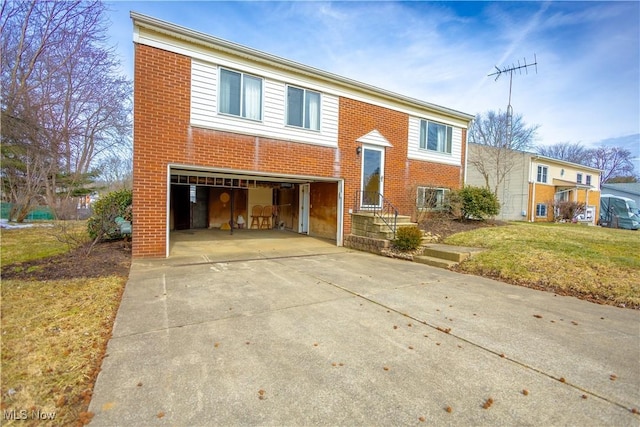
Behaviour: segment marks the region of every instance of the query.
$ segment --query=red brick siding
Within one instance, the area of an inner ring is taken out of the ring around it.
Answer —
[[[190,58],[142,45],[136,45],[135,52],[134,79],[134,166],[133,189],[134,194],[133,215],[133,257],[165,256],[166,220],[166,199],[167,195],[166,182],[166,168],[167,160],[180,155],[183,150],[181,142],[186,140],[189,121],[190,101]]]
[[[190,154],[182,159],[177,159],[173,161],[182,161],[189,164],[275,173],[332,177],[335,149],[328,147],[323,147],[239,134],[196,128],[192,128],[192,133],[187,144],[190,148]]]
[[[342,175],[345,179],[345,210],[353,207],[356,191],[360,190],[361,159],[356,157],[355,149],[359,144],[354,141],[376,128],[393,146],[385,149],[385,167],[384,196],[399,209],[400,214],[411,215],[414,210],[415,196],[414,192],[417,185],[432,185],[455,189],[460,188],[463,176],[461,167],[408,159],[408,115],[400,112],[346,98],[340,98],[340,115],[339,142],[341,150]],[[345,218],[345,235],[350,232],[350,218],[347,214]],[[463,141],[466,140],[466,133],[463,129]]]

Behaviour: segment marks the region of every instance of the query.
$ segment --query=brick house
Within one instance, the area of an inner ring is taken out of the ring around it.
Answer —
[[[533,222],[554,222],[554,211],[553,206],[556,201],[585,202],[587,209],[583,220],[596,225],[599,212],[600,196],[600,170],[574,163],[547,157],[524,151],[508,150],[498,154],[497,148],[473,143],[468,143],[468,166],[465,184],[483,187],[488,186],[485,176],[475,164],[479,162],[484,165],[485,174],[489,177],[488,187],[493,190],[495,186],[496,177],[494,165],[500,163],[510,165],[503,181],[498,187],[498,198],[502,207],[497,218],[503,220],[523,220]]]
[[[338,246],[351,231],[351,212],[390,201],[402,213],[411,215],[420,191],[461,188],[464,174],[467,127],[474,116],[397,94],[133,12],[135,56],[134,77],[134,106],[133,257],[167,257],[172,231],[185,229],[238,227],[243,221],[246,228],[275,227],[335,240]],[[256,208],[266,206],[271,210],[260,221]]]

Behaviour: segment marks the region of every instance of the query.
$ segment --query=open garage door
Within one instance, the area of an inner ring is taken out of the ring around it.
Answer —
[[[263,230],[276,229],[330,239],[342,246],[343,203],[342,199],[343,181],[333,178],[268,174],[259,174],[247,171],[233,171],[172,166],[169,169],[169,197],[167,235],[168,257],[172,233],[187,230],[193,233],[203,230],[215,230],[226,231],[231,234],[248,230]]]

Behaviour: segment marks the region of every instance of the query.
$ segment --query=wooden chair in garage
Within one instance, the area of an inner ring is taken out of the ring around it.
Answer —
[[[253,229],[255,224],[257,229],[261,229],[261,221],[263,209],[263,206],[259,205],[254,205],[252,208],[250,229]]]
[[[273,212],[273,206],[269,205],[263,207],[262,211],[260,228],[269,229],[271,229],[271,223]]]

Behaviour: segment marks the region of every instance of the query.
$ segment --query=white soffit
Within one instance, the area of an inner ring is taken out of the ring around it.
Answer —
[[[356,141],[365,144],[374,145],[386,147],[394,147],[378,130],[375,129],[367,134],[357,139]]]

